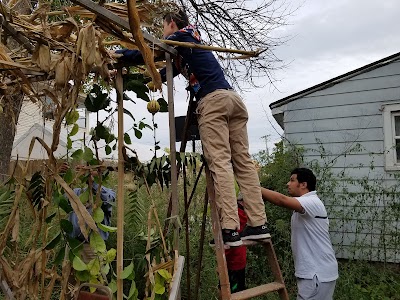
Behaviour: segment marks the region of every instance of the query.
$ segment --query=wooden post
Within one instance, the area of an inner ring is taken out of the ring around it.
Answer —
[[[171,56],[168,52],[165,53],[166,61],[166,73],[168,92],[168,100],[169,122],[170,144],[171,175],[171,189],[172,207],[172,211],[171,215],[174,219],[174,250],[179,250],[179,232],[178,223],[176,219],[179,215],[179,207],[177,187],[177,175],[176,152],[176,142],[175,121],[174,112],[173,89],[173,72]]]
[[[123,267],[123,247],[124,233],[123,229],[124,223],[124,192],[123,188],[124,182],[124,168],[123,149],[124,143],[123,112],[123,85],[122,70],[121,68],[117,70],[116,82],[116,86],[118,109],[118,179],[117,202],[117,300],[123,300],[123,281],[122,277]]]

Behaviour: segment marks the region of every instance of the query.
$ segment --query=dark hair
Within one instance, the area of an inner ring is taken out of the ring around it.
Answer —
[[[296,174],[298,182],[301,183],[305,182],[307,183],[307,187],[309,191],[315,191],[316,185],[316,178],[312,171],[310,169],[304,168],[295,168],[291,173],[291,175]]]
[[[165,15],[164,14],[163,20],[167,21],[168,25],[169,24],[173,21],[175,21],[176,24],[179,29],[181,29],[189,25],[189,21],[187,16],[185,12],[182,10],[180,10],[176,12],[170,12]]]

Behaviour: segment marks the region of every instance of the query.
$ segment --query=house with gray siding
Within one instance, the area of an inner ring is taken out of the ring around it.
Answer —
[[[284,131],[284,137],[288,147],[294,146],[303,148],[304,163],[313,169],[319,180],[317,191],[329,211],[331,235],[338,258],[363,259],[375,261],[400,262],[400,102],[400,52],[375,62],[279,100],[270,105],[274,118]]]

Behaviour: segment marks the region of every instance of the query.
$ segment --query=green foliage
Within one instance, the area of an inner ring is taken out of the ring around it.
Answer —
[[[15,191],[7,188],[8,187],[1,187],[0,190],[0,223],[1,229],[11,212],[15,197]]]
[[[40,210],[42,207],[45,196],[45,192],[44,183],[45,181],[43,177],[40,172],[35,172],[32,177],[28,188],[28,196],[33,206]]]
[[[283,140],[275,144],[275,147],[271,155],[267,155],[266,151],[260,151],[255,157],[261,166],[260,175],[260,182],[263,187],[277,191],[286,194],[286,184],[289,180],[291,171],[295,168],[300,166],[303,160],[302,156],[303,154],[303,149],[292,146],[288,148],[284,145]]]
[[[147,93],[149,92],[149,91],[145,83],[146,80],[144,78],[142,74],[126,74],[128,75],[124,75],[123,88],[124,91],[132,91],[136,93],[137,97],[149,103],[150,99]]]
[[[103,93],[102,89],[99,85],[95,84],[94,84],[92,89],[87,95],[87,96],[85,100],[85,106],[88,111],[93,112],[98,112],[107,108],[110,104],[111,100],[108,95],[108,93]]]

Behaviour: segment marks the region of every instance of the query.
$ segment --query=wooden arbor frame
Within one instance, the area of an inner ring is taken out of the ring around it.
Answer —
[[[177,217],[179,214],[179,205],[177,187],[177,180],[176,147],[173,89],[172,57],[177,54],[176,50],[168,45],[181,46],[226,52],[242,54],[246,56],[257,56],[263,51],[248,51],[227,49],[208,46],[159,40],[145,32],[142,32],[144,39],[159,49],[165,52],[167,74],[167,78],[169,117],[170,141],[171,179],[171,217],[174,221],[174,249],[177,250],[179,245]],[[117,234],[117,299],[123,299],[122,287],[123,251],[124,200],[123,195],[124,162],[122,154],[123,143],[118,143],[118,183]],[[106,20],[120,27],[125,30],[130,31],[130,27],[129,22],[90,0],[73,0],[71,1],[81,6],[95,14],[97,18]],[[117,92],[118,112],[118,140],[123,141],[124,130],[123,125],[123,85],[121,68],[119,66],[115,83],[115,87]],[[22,45],[31,53],[33,46],[27,38],[14,30],[12,26],[8,26],[1,20],[8,32]],[[41,81],[46,80],[43,73],[37,72],[34,76],[29,79],[32,81]],[[176,299],[178,292],[178,287],[173,287],[171,292],[170,299]],[[3,62],[18,68],[23,68],[23,65],[7,62]],[[223,243],[218,238],[217,244]],[[182,265],[182,257],[179,263]]]
[[[172,216],[178,216],[179,212],[179,206],[177,188],[177,175],[175,133],[175,124],[173,90],[173,77],[172,60],[171,55],[176,55],[177,53],[175,49],[163,43],[154,37],[145,32],[142,32],[144,39],[165,51],[166,65],[166,71],[168,94],[169,128],[170,130],[170,142],[171,178]],[[118,172],[117,213],[117,300],[123,300],[123,281],[122,277],[123,267],[123,238],[124,232],[123,228],[124,224],[124,191],[123,193],[124,175],[123,142],[118,142]],[[129,22],[112,13],[103,7],[96,4],[90,0],[71,0],[74,2],[94,13],[99,17],[107,19],[118,25],[126,30],[130,30]],[[118,68],[115,86],[117,94],[118,112],[118,141],[122,141],[124,136],[123,119],[124,110],[123,107],[123,86],[122,69]],[[179,243],[178,234],[179,228],[175,222],[174,235],[174,250],[178,250]],[[177,297],[178,293],[171,293],[172,296]]]

